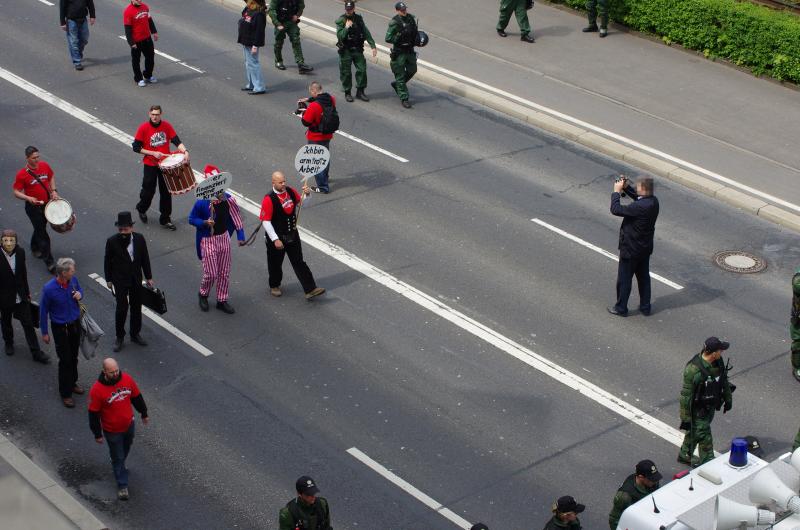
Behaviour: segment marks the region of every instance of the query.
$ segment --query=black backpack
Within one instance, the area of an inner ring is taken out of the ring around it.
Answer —
[[[313,132],[317,132],[323,134],[332,134],[339,129],[340,122],[339,115],[330,95],[326,93],[322,94],[313,99],[322,107],[322,115],[320,123],[316,126],[309,129]]]

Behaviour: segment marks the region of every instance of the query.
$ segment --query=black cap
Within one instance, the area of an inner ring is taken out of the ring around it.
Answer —
[[[636,475],[641,475],[645,478],[651,481],[655,482],[659,482],[663,478],[661,474],[658,470],[654,462],[651,460],[646,459],[639,462],[636,466]]]
[[[482,523],[476,523],[469,529],[472,530],[489,530],[488,526]]]
[[[404,2],[400,1],[395,4],[395,10],[400,10],[398,11],[406,10],[407,8],[406,4]]]
[[[750,435],[744,437],[748,444],[748,452],[760,458],[763,458],[764,452],[759,440],[754,436]]]
[[[320,492],[315,482],[311,477],[307,476],[302,476],[296,480],[296,490],[298,494],[310,495],[314,495]]]
[[[563,496],[557,500],[555,508],[558,513],[566,513],[570,512],[581,513],[585,510],[585,506],[576,502],[572,496]]]
[[[344,5],[346,11],[347,10],[355,9],[355,1],[351,0],[347,0]]]
[[[704,351],[709,352],[714,352],[720,350],[727,350],[731,345],[727,342],[722,341],[716,337],[710,337],[704,341]]]
[[[130,211],[124,211],[118,213],[118,219],[115,223],[115,226],[120,227],[131,227],[134,223],[132,219],[132,215]]]

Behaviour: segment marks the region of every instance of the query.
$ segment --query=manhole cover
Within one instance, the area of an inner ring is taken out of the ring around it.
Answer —
[[[731,272],[742,273],[756,273],[764,270],[767,265],[765,260],[753,254],[742,251],[722,251],[717,253],[712,257],[715,264],[724,270]]]

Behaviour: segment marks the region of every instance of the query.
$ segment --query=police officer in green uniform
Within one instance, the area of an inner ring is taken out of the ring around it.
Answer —
[[[701,352],[688,361],[683,373],[683,385],[680,396],[680,429],[685,430],[686,434],[677,459],[679,463],[695,466],[704,464],[714,458],[711,424],[716,410],[722,408],[724,414],[732,408],[732,394],[734,387],[728,381],[728,370],[721,357],[723,351],[728,349],[730,344],[715,337],[710,337],[705,342]],[[699,460],[694,460],[692,456],[696,446],[699,450]]]
[[[800,448],[800,429],[799,429],[794,441],[793,448],[792,446],[792,451],[794,451]]]
[[[353,102],[355,98],[351,95],[352,85],[352,64],[356,69],[356,97],[365,102],[370,101],[365,92],[367,84],[367,67],[364,55],[364,41],[366,40],[372,50],[372,56],[377,57],[376,44],[361,15],[355,13],[355,1],[349,0],[345,3],[345,14],[339,17],[335,22],[337,30],[337,45],[339,56],[340,78],[346,101]]]
[[[576,502],[572,496],[562,496],[552,506],[553,517],[548,521],[543,530],[561,530],[565,529],[574,530],[581,530],[582,528],[577,515],[585,510],[585,506]]]
[[[531,33],[531,28],[528,17],[527,11],[533,7],[533,0],[500,0],[499,19],[496,27],[497,33],[500,37],[507,37],[505,30],[510,20],[512,13],[515,15],[521,34],[521,41],[532,43],[535,41]]]
[[[609,515],[609,525],[611,530],[616,530],[618,524],[623,512],[630,506],[656,490],[662,477],[655,464],[650,460],[642,460],[636,465],[635,472],[627,477],[618,490],[613,500],[613,504],[612,509]]]
[[[308,476],[302,476],[296,480],[296,489],[298,496],[287,503],[285,507],[281,508],[279,514],[279,530],[332,530],[328,501],[322,497],[316,497],[319,490],[312,478]]]
[[[792,285],[793,293],[791,314],[790,318],[790,322],[791,354],[792,373],[795,379],[800,383],[800,268],[797,268],[792,278]]]
[[[391,85],[399,97],[404,108],[411,108],[407,84],[415,74],[417,70],[417,61],[414,49],[418,32],[416,20],[413,15],[408,14],[406,4],[401,1],[395,4],[396,15],[390,21],[385,38],[385,42],[393,44],[390,57],[390,66],[395,78]]]
[[[275,40],[274,46],[275,66],[280,70],[286,70],[282,57],[283,46],[287,33],[291,43],[296,63],[301,74],[306,74],[312,72],[313,68],[305,64],[301,45],[300,36],[299,20],[304,10],[304,0],[270,0],[268,13],[275,28],[274,32]]]
[[[586,33],[591,32],[598,32],[597,19],[599,4],[599,12],[601,21],[599,31],[599,37],[602,38],[606,37],[609,18],[608,4],[608,0],[586,0],[586,6],[589,25],[581,30]]]

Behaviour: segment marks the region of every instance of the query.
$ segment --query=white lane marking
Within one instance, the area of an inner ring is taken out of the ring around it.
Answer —
[[[159,315],[148,308],[142,306],[142,313],[170,333],[204,356],[212,356],[213,352],[165,320]],[[88,276],[93,279],[104,288],[109,291],[104,278],[95,273],[90,273]]]
[[[155,54],[163,57],[173,62],[181,65],[188,68],[200,73],[205,73],[205,72],[195,67],[189,65],[179,59],[157,49],[155,49]],[[117,37],[121,39],[127,41],[126,37],[123,35]]]
[[[46,5],[50,6],[54,6],[55,4],[46,0],[37,0],[40,2]]]
[[[340,130],[336,130],[336,134],[342,136],[376,151],[390,157],[403,163],[409,162],[409,160],[402,157],[387,150],[370,143],[362,139]]]
[[[510,339],[491,328],[446,305],[439,300],[394,277],[336,245],[301,227],[305,243],[391,290],[513,357],[528,365],[615,413],[677,446],[682,444],[683,434],[678,430],[585,379]],[[118,140],[128,146],[133,138],[123,132],[124,138],[110,131],[119,131],[43,89],[0,67],[0,77]],[[236,192],[237,197],[242,199],[242,207],[254,215],[259,215],[260,205]]]
[[[545,222],[537,218],[533,218],[531,221],[581,245],[607,257],[614,261],[620,261],[618,256],[599,247],[582,239],[559,228]],[[650,274],[651,278],[677,290],[682,290],[683,286],[652,272]]]
[[[464,75],[423,60],[418,60],[417,63],[445,75],[524,105],[594,132],[616,140],[638,149],[696,172],[766,200],[796,211],[800,211],[800,206],[754,188],[717,173],[634,140],[529,100]],[[306,23],[335,34],[335,28],[303,16],[302,20]],[[378,44],[378,48],[385,52],[389,53],[389,48]]]
[[[462,529],[469,530],[472,525],[471,523],[418,489],[406,481],[390,471],[385,467],[355,447],[346,450],[352,456],[383,477],[434,511],[438,513]]]

